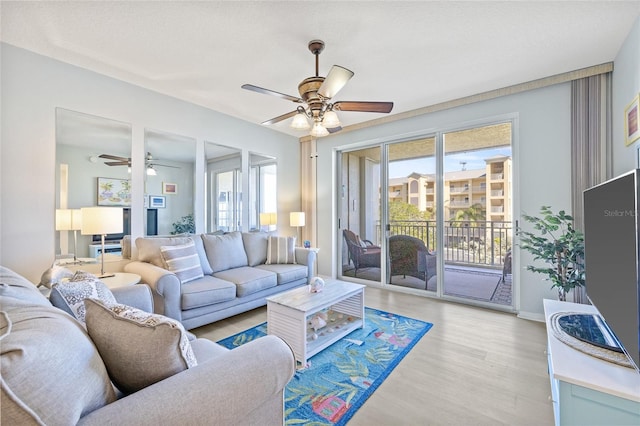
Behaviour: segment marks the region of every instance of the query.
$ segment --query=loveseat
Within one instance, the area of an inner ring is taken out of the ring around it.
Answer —
[[[11,270],[0,266],[0,387],[1,425],[70,425],[74,424],[155,425],[246,424],[283,425],[283,390],[296,369],[293,355],[286,343],[274,336],[262,337],[231,351],[205,339],[193,339],[189,343],[198,364],[133,392],[125,393],[113,386],[109,364],[92,330],[100,325],[89,306],[101,306],[95,299],[86,300],[86,326],[63,310],[56,307],[31,283]],[[123,363],[140,362],[143,353],[157,351],[158,339],[143,340],[135,333],[147,333],[148,323],[144,327],[136,325],[132,333],[114,333],[118,328],[108,324],[104,328],[120,346],[129,347],[137,356],[114,361]],[[118,302],[149,308],[153,305],[149,288],[143,284],[111,290]],[[144,362],[146,367],[155,368],[156,362]],[[179,323],[171,320],[185,334]],[[129,326],[130,319],[122,321]]]
[[[223,234],[201,234],[171,237],[138,237],[135,242],[138,252],[137,259],[125,265],[125,271],[141,275],[141,282],[150,285],[154,296],[156,312],[180,321],[186,329],[191,329],[265,305],[267,297],[308,283],[313,276],[316,255],[314,251],[300,247],[294,247],[296,238],[275,236],[262,232],[232,232]]]

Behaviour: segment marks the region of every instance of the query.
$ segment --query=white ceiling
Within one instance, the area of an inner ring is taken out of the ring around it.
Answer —
[[[223,1],[111,2],[17,2],[1,1],[1,40],[8,43],[255,123],[259,123],[295,109],[296,103],[239,88],[245,82],[298,97],[297,83],[314,74],[314,58],[306,46],[311,39],[323,39],[327,45],[320,57],[320,75],[325,75],[334,63],[350,69],[356,74],[333,100],[368,101],[395,101],[391,115],[564,72],[612,61],[640,12],[640,1],[521,1],[517,2],[393,1],[270,1],[248,2]],[[339,112],[343,127],[383,116],[375,113]],[[288,128],[289,120],[270,127],[300,137],[306,133]]]

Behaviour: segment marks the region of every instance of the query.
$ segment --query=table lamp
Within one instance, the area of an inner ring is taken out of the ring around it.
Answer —
[[[268,212],[264,213],[260,213],[260,226],[266,226],[268,231],[270,231],[271,230],[271,226],[273,226],[277,225],[277,214],[274,212]]]
[[[77,230],[81,230],[82,222],[82,215],[80,209],[56,209],[55,228],[58,231],[73,231],[74,242],[73,251],[73,262],[74,264],[78,263],[77,256]]]
[[[102,248],[101,255],[101,272],[99,278],[105,278],[113,276],[115,274],[105,274],[104,268],[105,246],[105,238],[106,234],[123,233],[123,209],[114,207],[90,207],[81,209],[82,219],[81,235],[101,235],[101,244]]]
[[[290,212],[290,226],[298,228],[297,229],[297,236],[299,242],[300,240],[300,227],[305,226],[305,213],[303,212]]]

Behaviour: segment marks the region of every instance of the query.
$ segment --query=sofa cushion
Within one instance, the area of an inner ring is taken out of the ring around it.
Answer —
[[[241,232],[236,231],[221,235],[203,235],[202,237],[207,257],[213,273],[229,269],[248,265],[248,259],[244,247]]]
[[[266,263],[269,233],[263,232],[252,232],[246,233],[245,231],[242,236],[244,246],[247,256],[249,266],[254,266]]]
[[[50,303],[44,295],[38,291],[35,285],[22,276],[16,273],[12,270],[0,265],[0,307],[28,305],[35,305],[50,306]]]
[[[236,293],[237,297],[241,297],[249,295],[268,288],[275,287],[277,284],[277,276],[273,272],[251,267],[239,267],[215,273],[214,276],[221,279],[232,282],[236,285]]]
[[[307,266],[303,265],[293,264],[273,264],[269,265],[259,265],[255,267],[257,268],[272,272],[277,275],[277,281],[278,285],[284,284],[301,279],[307,278],[308,274],[308,270]]]
[[[176,320],[160,315],[149,313],[124,305],[117,304],[108,306],[97,300],[90,299],[86,301],[87,313],[87,330],[102,357],[112,381],[122,392],[131,393],[192,367],[196,366],[197,362],[183,326]]]
[[[206,253],[203,242],[202,235],[198,234],[199,235],[193,235],[192,238],[194,242],[198,255],[200,259],[201,266],[203,270],[203,274],[208,275],[212,274],[213,272],[210,266]]]
[[[231,282],[211,276],[204,276],[203,278],[193,281],[181,286],[181,306],[182,310],[186,310],[210,305],[235,299],[236,295],[236,286]]]
[[[193,239],[188,244],[165,246],[161,246],[161,255],[165,264],[167,269],[175,274],[183,284],[197,279],[203,277],[203,272]]]
[[[268,240],[267,257],[265,264],[291,264],[295,263],[295,237],[286,237],[270,236]]]
[[[140,237],[136,239],[136,246],[138,250],[138,260],[145,262],[151,263],[159,267],[164,268],[165,266],[161,256],[160,248],[163,246],[178,245],[187,244],[191,239],[191,237],[183,237]]]
[[[116,396],[104,364],[98,352],[81,325],[62,311],[50,306],[27,306],[8,308],[3,306],[4,312],[0,312],[0,370],[2,425],[35,424],[66,425],[76,424],[81,417],[116,400]]]
[[[65,311],[73,316],[81,322],[85,322],[85,300],[89,298],[96,298],[108,304],[113,304],[118,303],[109,288],[93,274],[79,270],[74,275],[69,281],[59,283],[53,286],[50,296],[50,300],[53,305]]]

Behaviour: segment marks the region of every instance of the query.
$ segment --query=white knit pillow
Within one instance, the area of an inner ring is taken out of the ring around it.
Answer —
[[[97,299],[107,304],[118,303],[109,288],[96,276],[88,272],[78,270],[69,281],[60,282],[54,285],[51,298],[57,301],[59,295],[68,309],[64,309],[64,307],[54,303],[58,307],[62,308],[75,316],[80,322],[85,322],[85,299],[92,298]]]
[[[167,270],[175,273],[182,283],[186,283],[195,280],[204,276],[200,261],[194,242],[192,241],[186,244],[165,246],[161,246],[160,251]]]
[[[266,264],[295,264],[295,245],[296,237],[284,237],[270,236],[268,242],[267,257]]]

